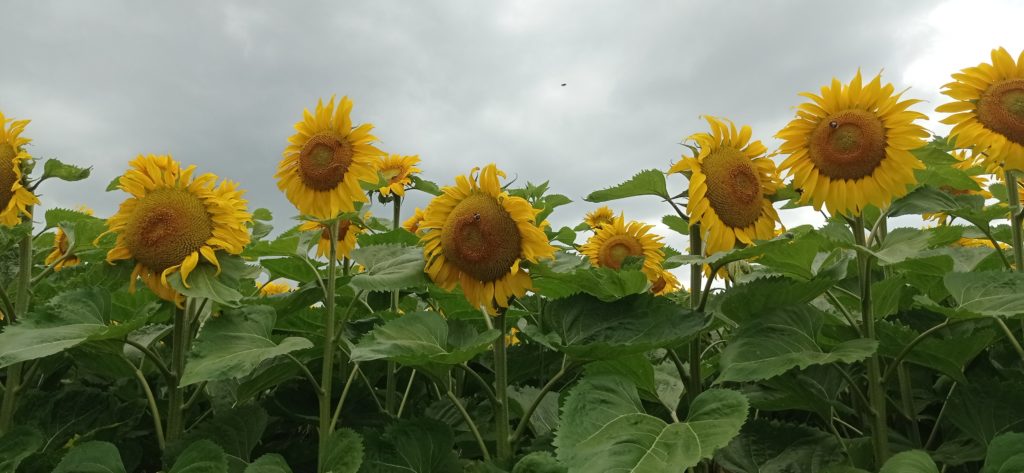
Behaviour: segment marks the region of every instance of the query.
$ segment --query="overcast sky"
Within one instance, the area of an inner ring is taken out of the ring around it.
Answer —
[[[553,189],[577,201],[552,216],[554,226],[575,225],[594,205],[581,201],[590,191],[610,186],[647,167],[665,169],[682,154],[681,139],[707,128],[700,114],[723,116],[750,126],[771,150],[779,143],[770,137],[792,117],[800,91],[815,91],[835,76],[847,82],[859,66],[868,75],[884,69],[884,78],[911,97],[929,101],[916,109],[935,117],[939,88],[958,69],[986,60],[990,49],[1005,45],[1015,56],[1024,46],[1018,20],[1024,17],[1024,3],[1006,0],[898,1],[508,1],[236,2],[40,1],[0,0],[3,42],[0,107],[7,116],[33,120],[24,134],[33,139],[31,154],[94,167],[94,177],[82,183],[44,183],[44,207],[90,205],[101,216],[111,215],[125,194],[103,189],[139,153],[170,153],[179,161],[242,183],[252,208],[270,207],[282,228],[295,212],[275,185],[273,174],[294,123],[323,96],[349,95],[354,101],[353,121],[374,123],[382,150],[421,156],[424,176],[444,186],[473,166],[494,162],[522,182],[551,180]],[[654,199],[641,198],[614,204],[632,218],[656,221],[671,210]],[[812,211],[783,212],[787,226],[817,221]],[[682,177],[669,180],[681,191]],[[947,130],[930,122],[936,134]],[[668,240],[682,249],[682,238]],[[421,193],[412,204],[424,205]]]

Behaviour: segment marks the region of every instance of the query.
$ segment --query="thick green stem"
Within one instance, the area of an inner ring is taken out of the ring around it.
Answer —
[[[899,363],[897,370],[897,374],[900,391],[902,407],[909,422],[908,429],[909,438],[915,447],[921,447],[921,441],[920,432],[918,428],[916,409],[914,405],[911,378],[906,363]]]
[[[325,471],[322,462],[329,447],[328,442],[331,432],[333,414],[332,407],[332,392],[336,342],[335,295],[337,272],[337,250],[339,223],[335,220],[329,224],[330,242],[328,260],[328,278],[325,285],[324,296],[325,315],[324,326],[324,340],[322,368],[319,397],[319,452],[318,459],[320,459],[319,471]]]
[[[1018,184],[1016,172],[1011,170],[1006,170],[1004,175],[1007,192],[1010,213],[1009,218],[1013,242],[1015,269],[1019,272],[1024,271],[1024,237],[1022,237],[1021,222],[1021,205],[1018,190]]]
[[[28,222],[29,227],[19,244],[19,263],[18,284],[14,304],[15,313],[9,315],[9,324],[13,322],[27,313],[29,308],[32,273],[32,223],[30,218]],[[17,406],[17,396],[22,387],[22,363],[15,363],[8,367],[6,390],[0,408],[0,435],[4,434],[11,428],[15,411]]]
[[[886,421],[886,402],[879,358],[877,352],[867,360],[868,396],[873,411],[872,420],[872,443],[876,465],[880,467],[889,458],[888,431]],[[871,293],[871,257],[863,251],[859,251],[858,256],[860,279],[862,321],[864,336],[872,340],[876,339],[874,315],[873,316]],[[857,216],[852,222],[854,237],[857,244],[866,248],[863,216]]]
[[[499,310],[499,314],[495,319],[495,327],[501,332],[494,343],[495,395],[499,404],[495,417],[496,425],[495,430],[497,459],[499,466],[508,467],[511,459],[507,387],[507,353],[505,341],[506,325],[506,317],[503,310]]]
[[[689,372],[690,385],[687,392],[691,403],[702,392],[701,355],[702,351],[701,340],[703,333],[699,332],[690,343],[689,352]],[[701,288],[703,264],[692,264],[690,270],[690,307],[696,309],[700,307],[702,297]],[[690,223],[690,255],[701,256],[703,252],[700,225],[696,223]],[[710,278],[714,277],[713,273]]]
[[[146,396],[148,405],[153,421],[158,445],[161,451],[165,451],[166,443],[163,430],[163,425],[160,413],[156,401],[155,397],[144,374],[138,369],[132,366],[135,375],[140,384],[143,389]]]
[[[395,405],[397,398],[397,381],[396,374],[397,366],[396,362],[388,360],[387,364],[386,381],[385,410],[388,414],[395,415],[396,411]],[[393,229],[397,230],[399,226],[401,203],[401,197],[393,194]],[[398,290],[391,291],[391,311],[397,313],[400,294]]]
[[[173,442],[181,437],[184,429],[183,419],[184,391],[179,385],[183,375],[186,357],[189,350],[191,329],[192,309],[195,302],[191,299],[186,299],[185,311],[175,310],[175,316],[172,335],[172,356],[170,368],[173,378],[168,387],[167,431],[165,435],[167,442]]]

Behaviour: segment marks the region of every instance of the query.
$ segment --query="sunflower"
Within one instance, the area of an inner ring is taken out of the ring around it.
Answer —
[[[293,289],[291,285],[285,282],[270,281],[262,285],[259,290],[260,297],[266,297],[291,292]]]
[[[893,84],[881,85],[880,74],[863,86],[860,71],[847,86],[834,78],[830,87],[822,87],[820,96],[809,93],[800,94],[812,101],[798,105],[797,117],[775,136],[785,141],[779,151],[790,156],[779,166],[794,178],[794,185],[802,191],[801,202],[811,202],[817,211],[825,204],[830,213],[857,216],[869,203],[882,209],[895,198],[905,195],[909,186],[916,183],[914,169],[924,169],[924,164],[909,151],[921,146],[929,132],[913,121],[927,118],[924,114],[908,110],[917,100],[900,100],[902,94],[894,94]]]
[[[236,183],[226,180],[216,185],[217,176],[207,173],[194,178],[195,165],[182,169],[179,163],[168,156],[140,155],[130,163],[130,168],[119,180],[119,188],[132,195],[121,204],[118,212],[107,221],[108,233],[117,233],[115,247],[107,253],[107,262],[133,258],[136,264],[131,277],[130,291],[134,291],[137,277],[142,277],[147,286],[163,299],[180,302],[181,298],[170,286],[167,276],[180,271],[183,284],[188,288],[188,276],[199,264],[201,259],[220,268],[216,252],[239,254],[251,239],[246,224],[252,220],[246,209],[246,203]]]
[[[414,215],[402,223],[403,228],[410,232],[414,234],[418,234],[421,225],[425,217],[423,210],[417,207],[414,211]]]
[[[677,278],[674,274],[667,270],[662,269],[657,278],[653,280],[650,290],[654,295],[664,295],[674,292],[679,289],[680,284]]]
[[[350,220],[339,220],[338,225],[338,234],[336,252],[336,258],[339,260],[349,256],[352,250],[356,247],[357,241],[357,236],[364,230],[359,224]],[[320,231],[320,237],[317,244],[317,257],[329,258],[330,250],[330,229],[325,225],[318,222],[306,222],[298,227],[298,231]],[[368,211],[364,218],[372,216]]]
[[[995,249],[995,244],[990,240],[986,238],[960,238],[950,246],[967,248],[971,247],[990,248]],[[1010,247],[1005,243],[999,242],[999,249],[1007,249]]]
[[[516,327],[511,327],[508,332],[505,336],[505,343],[506,347],[510,347],[520,345],[521,341],[518,335],[521,331]]]
[[[19,136],[30,120],[9,120],[0,111],[0,225],[7,226],[13,226],[21,223],[21,215],[31,217],[29,207],[39,203],[38,198],[23,185],[22,163],[31,159],[30,155],[22,148],[32,140]]]
[[[419,224],[426,262],[425,271],[438,286],[449,291],[459,282],[468,301],[475,307],[483,306],[492,314],[496,313],[496,307],[507,308],[511,297],[521,297],[532,288],[532,281],[521,265],[523,260],[535,262],[540,258],[553,258],[555,248],[550,244],[543,230],[547,222],[536,223],[536,217],[540,211],[523,198],[512,196],[503,191],[498,177],[506,177],[493,163],[481,169],[473,167],[468,176],[457,176],[455,185],[442,188],[442,193],[431,201],[425,211],[425,219]]]
[[[421,161],[418,156],[404,156],[393,154],[382,156],[378,165],[378,171],[382,179],[387,185],[378,189],[382,196],[388,196],[392,193],[404,198],[405,186],[411,184],[410,175],[421,172],[421,169],[414,166]]]
[[[969,67],[951,76],[956,80],[945,85],[942,93],[950,97],[955,101],[936,107],[937,112],[953,113],[940,122],[953,125],[949,138],[955,138],[958,146],[974,148],[976,152],[982,152],[987,155],[987,159],[1013,170],[1024,170],[1024,50],[1016,61],[1003,47],[991,51],[992,64],[982,63],[975,67]]]
[[[603,206],[591,212],[590,212],[585,215],[584,221],[591,229],[596,231],[605,225],[613,222],[615,218],[614,210],[607,206]]]
[[[767,196],[774,194],[780,186],[774,162],[765,156],[766,148],[760,141],[750,141],[752,133],[750,126],[743,126],[739,131],[731,121],[705,116],[713,133],[698,133],[688,137],[698,145],[700,151],[696,156],[685,157],[669,168],[669,173],[689,172],[689,201],[687,205],[691,222],[700,224],[706,255],[733,249],[738,241],[749,246],[755,240],[767,240],[773,237],[778,215]]]
[[[953,168],[968,172],[972,172],[973,169],[980,167],[985,170],[980,174],[974,174],[970,175],[970,179],[978,186],[979,190],[967,189],[960,189],[949,186],[942,186],[941,190],[952,195],[976,195],[986,199],[994,198],[990,191],[986,189],[988,182],[987,174],[992,174],[996,172],[998,168],[991,168],[990,163],[982,159],[981,154],[968,155],[964,150],[958,150],[951,153],[958,162],[952,165]],[[923,219],[936,221],[941,224],[946,221],[949,216],[946,212],[926,212],[921,214]]]
[[[624,216],[621,214],[610,223],[604,225],[599,229],[580,248],[580,252],[588,257],[592,266],[620,269],[625,259],[630,256],[643,257],[643,266],[641,270],[650,282],[658,284],[659,279],[663,277],[665,272],[661,266],[664,259],[663,244],[660,237],[649,232],[654,226],[636,221],[625,223]]]
[[[376,158],[384,153],[371,144],[376,139],[370,132],[374,125],[363,124],[353,128],[350,117],[352,102],[348,97],[343,97],[336,105],[333,96],[326,106],[320,100],[313,114],[305,109],[303,120],[296,123],[297,133],[291,136],[275,175],[278,180],[278,187],[301,213],[324,219],[331,218],[341,213],[355,210],[354,203],[368,200],[360,186],[360,181],[377,183]]]
[[[53,271],[58,272],[67,267],[78,265],[80,261],[78,257],[73,254],[69,254],[69,240],[61,228],[57,228],[54,238],[54,248],[51,253],[47,256],[44,262],[47,265],[54,265]],[[81,206],[76,211],[92,216],[93,212],[89,207]]]

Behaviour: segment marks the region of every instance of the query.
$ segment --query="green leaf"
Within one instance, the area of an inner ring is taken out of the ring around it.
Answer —
[[[628,180],[618,185],[591,193],[584,199],[590,202],[603,202],[636,196],[647,195],[653,195],[658,196],[664,199],[669,199],[669,195],[666,187],[665,175],[661,170],[652,169],[641,171]]]
[[[680,234],[689,237],[689,226],[687,221],[676,215],[666,215],[662,217],[662,223],[664,224],[672,230]]]
[[[322,468],[324,473],[357,473],[363,462],[364,451],[361,436],[351,429],[343,428],[331,433],[327,441],[327,447],[325,451],[321,451]]]
[[[17,426],[8,431],[5,436],[0,437],[0,473],[15,473],[21,461],[28,457],[43,447],[45,439],[41,433],[35,429],[24,426]]]
[[[211,441],[222,448],[230,464],[241,465],[250,460],[252,452],[259,443],[268,423],[268,415],[264,409],[255,405],[245,405],[218,412],[214,417],[203,422],[188,432],[182,442],[187,445],[202,439]]]
[[[648,294],[638,294],[612,302],[604,302],[589,295],[580,295],[553,301],[545,305],[541,316],[540,327],[530,325],[523,331],[531,338],[548,344],[573,357],[581,359],[605,359],[646,352],[651,349],[677,345],[684,342],[706,327],[710,320],[710,315],[691,311],[666,298],[655,297]]]
[[[804,411],[814,413],[827,422],[832,418],[833,413],[854,413],[851,409],[839,400],[841,394],[845,394],[847,389],[846,381],[836,370],[820,365],[816,365],[800,371],[792,370],[780,376],[744,386],[743,392],[748,398],[752,407],[764,411]]]
[[[958,428],[977,443],[987,445],[1001,433],[1024,430],[1024,404],[1020,403],[1024,396],[1024,383],[1017,381],[1003,381],[981,378],[983,379],[972,379],[970,384],[959,385],[947,404],[947,418]]]
[[[925,185],[917,188],[903,197],[894,201],[890,206],[889,217],[895,217],[905,215],[916,215],[933,212],[950,212],[961,208],[962,204],[956,200],[951,195],[929,186]]]
[[[273,216],[270,210],[265,208],[258,208],[253,211],[252,216],[253,220],[263,221],[268,222],[273,220]]]
[[[783,277],[759,278],[744,284],[736,285],[721,297],[720,312],[727,317],[739,323],[756,320],[764,313],[780,309],[809,303],[824,293],[837,282],[835,278],[827,277],[819,277],[805,282]]]
[[[962,383],[968,383],[962,372],[969,363],[998,338],[993,330],[981,330],[968,335],[956,335],[944,337],[934,335],[918,343],[905,357],[905,361],[936,370]],[[881,320],[876,327],[879,344],[879,353],[888,358],[895,358],[920,334],[910,328]]]
[[[419,245],[419,238],[415,235],[403,228],[389,230],[384,232],[374,233],[365,232],[361,233],[357,236],[357,240],[360,247],[364,247],[378,245],[395,245],[413,247]]]
[[[512,471],[512,473],[568,473],[567,468],[559,463],[550,452],[544,451],[536,451],[526,455],[518,461]]]
[[[435,182],[423,179],[413,174],[410,178],[412,182],[412,189],[419,190],[428,194],[436,196],[441,194],[441,190]]]
[[[173,466],[168,473],[228,473],[228,464],[226,456],[221,448],[209,440],[200,440],[189,445],[176,459]]]
[[[1013,316],[1024,313],[1024,273],[995,271],[979,272],[948,273],[944,278],[944,282],[947,289],[957,303],[955,310],[985,316]]]
[[[493,329],[477,334],[473,333],[456,344],[450,340],[448,322],[436,312],[416,312],[404,315],[376,328],[362,338],[352,350],[351,359],[356,362],[383,359],[387,359],[411,366],[430,364],[439,364],[450,365],[462,363],[487,350],[500,334],[498,330]]]
[[[994,438],[989,446],[986,456],[984,465],[980,473],[1024,473],[1024,433],[1005,433]]]
[[[900,452],[894,455],[882,466],[879,473],[940,473],[934,462],[925,451],[918,450]]]
[[[375,245],[356,249],[352,251],[351,258],[366,268],[366,272],[355,275],[352,279],[351,284],[358,289],[374,291],[390,291],[424,286],[430,283],[424,272],[425,263],[422,248],[391,245]]]
[[[286,461],[280,454],[269,453],[262,456],[246,467],[243,473],[294,473]]]
[[[121,175],[114,177],[108,184],[105,189],[106,193],[107,192],[115,191],[120,189],[120,182]]]
[[[41,180],[52,178],[57,178],[66,181],[78,181],[88,178],[91,172],[92,167],[84,168],[73,165],[66,164],[57,159],[51,158],[44,163],[44,171]]]
[[[318,273],[300,256],[293,255],[283,258],[264,259],[260,260],[261,265],[269,272],[272,279],[282,278],[302,282],[316,281],[318,277]],[[315,267],[319,267],[321,263],[314,261],[310,261]]]
[[[295,351],[313,347],[309,340],[299,337],[289,337],[276,344],[271,339],[271,332],[276,319],[274,310],[267,306],[245,306],[239,309],[226,311],[218,317],[210,319],[202,329],[192,350],[180,385],[186,386],[197,382],[240,378],[249,374],[263,361]]]
[[[446,424],[427,418],[414,420],[399,420],[388,427],[382,439],[367,438],[367,450],[363,473],[401,473],[405,472],[424,473],[443,473],[464,471],[453,451],[454,439],[453,432]]]
[[[111,443],[99,441],[90,441],[75,446],[67,452],[53,473],[126,473],[118,448]]]
[[[823,346],[818,338],[824,319],[822,312],[809,306],[798,306],[776,310],[742,326],[735,334],[720,356],[721,374],[715,383],[753,381],[771,378],[780,375],[793,368],[803,369],[813,365],[835,363],[854,363],[867,358],[875,352],[877,341],[868,339],[856,339],[842,342],[830,349]]]
[[[826,466],[843,461],[845,457],[842,446],[836,438],[829,434],[807,426],[787,424],[759,419],[751,421],[744,425],[739,436],[735,438],[715,455],[715,461],[733,473],[787,473],[791,472],[820,473]]]
[[[630,471],[635,473],[681,471],[711,457],[717,449],[723,447],[738,434],[747,417],[748,404],[745,398],[736,391],[716,389],[706,391],[696,398],[691,405],[687,422],[670,424],[643,412],[635,386],[623,377],[600,375],[586,377],[571,391],[565,402],[561,426],[555,440],[558,459],[573,471]]]
[[[545,393],[543,398],[536,409],[531,416],[529,422],[530,428],[536,436],[543,436],[557,429],[558,423],[558,411],[559,407],[558,403],[559,393],[550,391]],[[508,392],[510,399],[517,403],[523,410],[533,402],[541,393],[540,389],[534,387],[527,386],[523,387],[510,387]]]
[[[606,302],[614,301],[630,295],[644,293],[648,288],[648,282],[646,277],[640,270],[617,270],[610,268],[583,268],[570,272],[557,272],[545,265],[532,266],[531,273],[536,291],[552,299],[558,299],[582,292],[586,293]]]
[[[200,264],[188,275],[188,286],[186,287],[182,281],[180,272],[175,272],[167,277],[172,288],[180,293],[190,297],[206,298],[228,307],[238,307],[243,296],[238,290],[225,283],[217,274],[217,268],[210,264]]]

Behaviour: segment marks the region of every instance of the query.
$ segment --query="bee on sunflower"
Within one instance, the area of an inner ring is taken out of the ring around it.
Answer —
[[[31,140],[20,135],[30,121],[26,120],[14,120],[6,118],[4,114],[0,111],[0,225],[7,226],[14,226],[20,223],[23,217],[31,218],[31,206],[39,203],[38,199],[24,184],[24,177],[22,167],[32,157],[23,149]]]

